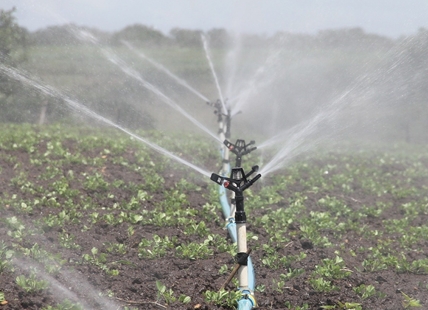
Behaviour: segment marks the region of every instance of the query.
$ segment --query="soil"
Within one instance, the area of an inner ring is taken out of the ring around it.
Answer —
[[[68,249],[60,246],[58,237],[63,228],[55,228],[42,234],[34,234],[19,242],[7,234],[9,229],[4,221],[0,221],[0,236],[7,246],[15,243],[15,247],[29,248],[36,243],[48,252],[57,254],[63,262],[61,272],[45,277],[51,283],[50,289],[37,293],[27,293],[15,283],[16,275],[29,274],[29,266],[39,267],[38,263],[26,256],[15,257],[13,269],[6,269],[0,275],[0,292],[4,293],[7,304],[0,306],[0,310],[21,309],[41,309],[66,298],[74,302],[78,302],[86,309],[120,309],[124,307],[139,309],[231,309],[210,304],[204,300],[203,293],[208,290],[218,290],[228,274],[219,274],[218,269],[225,264],[232,266],[231,256],[226,253],[215,253],[207,259],[190,260],[178,258],[172,255],[157,259],[143,259],[138,257],[137,246],[141,238],[157,234],[170,237],[177,236],[181,240],[192,240],[192,236],[185,235],[181,228],[137,225],[131,237],[128,232],[129,225],[123,223],[112,227],[101,221],[82,231],[82,223],[70,223],[67,227],[67,232],[75,236],[75,242],[80,245],[81,249]],[[291,267],[305,269],[305,273],[288,281],[280,294],[272,288],[272,279],[287,271],[266,268],[261,262],[263,252],[255,250],[251,254],[255,267],[257,285],[264,285],[266,289],[255,293],[260,309],[287,309],[286,301],[295,307],[308,304],[308,309],[320,309],[324,306],[333,305],[340,310],[340,302],[356,302],[361,304],[363,309],[404,310],[402,292],[420,301],[423,309],[428,309],[428,282],[426,274],[398,273],[392,268],[377,272],[366,272],[361,265],[361,258],[349,254],[349,250],[373,246],[373,242],[349,232],[344,238],[337,240],[334,235],[328,236],[333,243],[345,244],[346,250],[340,253],[352,271],[350,277],[332,281],[339,289],[328,293],[316,292],[308,282],[311,273],[323,258],[334,257],[337,246],[319,247],[296,233],[291,241],[275,249],[282,255],[296,255],[303,251],[308,257],[302,261],[293,263]],[[90,253],[92,248],[104,249],[106,242],[124,243],[128,248],[127,254],[113,254],[113,260],[128,262],[114,266],[119,270],[119,275],[113,277],[92,264],[79,263],[84,253]],[[96,169],[110,182],[121,178],[137,184],[144,182],[141,174],[126,170],[120,165],[107,160],[104,166],[95,168],[76,162],[64,168],[64,175],[71,169],[76,175]],[[17,175],[17,168],[10,165],[2,155],[0,161],[2,169],[0,181],[0,195],[16,195],[23,200],[34,200],[39,194],[25,193],[9,181]],[[29,180],[40,186],[47,186],[38,177],[44,168],[30,163],[28,153],[24,150],[0,150],[0,154],[15,156],[21,165],[21,170],[26,172]],[[0,209],[2,219],[16,216],[29,228],[37,226],[39,219],[46,216],[48,211],[41,206],[35,206],[30,213],[18,214],[8,205],[2,205]],[[191,297],[191,302],[187,305],[177,302],[168,305],[157,297],[156,281],[160,281],[173,290],[176,296],[183,294]],[[280,194],[285,196],[301,190],[309,198],[305,201],[309,210],[321,210],[317,201],[326,193],[317,193],[307,190],[296,184]],[[76,182],[73,186],[82,196],[89,195],[97,206],[96,212],[103,216],[108,201],[102,192],[92,191],[85,192],[80,183]],[[351,209],[377,202],[378,198],[355,189],[351,197],[344,197]],[[208,200],[200,193],[208,190],[208,183],[198,181],[202,191],[187,190],[189,208],[201,208]],[[352,289],[362,284],[372,285],[386,296],[361,299]],[[165,180],[164,188],[172,188],[185,174],[182,169],[169,170],[163,173]],[[267,210],[253,210],[248,216],[248,231],[258,235],[260,244],[269,237],[251,224],[251,220],[264,214]],[[221,220],[221,212],[218,208],[218,219],[204,220],[212,232],[228,237]],[[149,210],[163,199],[162,192],[151,192],[152,198],[142,206]],[[388,213],[389,218],[400,217],[399,205],[405,202],[389,197],[393,205]],[[377,227],[382,230],[380,222],[386,217],[368,217],[363,224],[371,229]],[[427,258],[428,241],[417,246],[417,250],[412,255],[416,258]],[[114,194],[118,203],[130,193],[125,189],[110,188],[110,192]],[[124,156],[124,160],[132,164],[136,159],[131,148]],[[72,141],[63,143],[70,150],[76,147]],[[82,153],[87,156],[99,156],[93,150]],[[419,186],[428,186],[427,178],[421,178]],[[420,223],[426,223],[428,214],[421,214]],[[263,184],[256,184],[254,188],[255,195]],[[287,204],[281,203],[272,208],[286,208]],[[312,165],[321,166],[327,163],[313,161]],[[343,195],[338,189],[337,193],[332,192],[330,196]],[[45,146],[41,145],[38,151],[43,153]],[[226,289],[234,290],[232,282]],[[402,168],[391,166],[390,171]],[[300,227],[289,226],[298,232]],[[251,239],[248,243],[251,249]]]

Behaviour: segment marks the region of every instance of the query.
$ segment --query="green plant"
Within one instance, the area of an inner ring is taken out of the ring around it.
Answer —
[[[404,298],[402,304],[405,309],[411,308],[415,308],[422,307],[422,306],[420,303],[420,301],[413,298],[412,298],[403,292],[401,292]]]
[[[177,242],[177,238],[172,236],[171,240],[167,235],[163,238],[157,235],[153,235],[153,240],[143,239],[140,242],[138,246],[139,257],[154,258],[162,257],[166,255],[168,251],[172,250]]]
[[[320,307],[323,309],[329,309],[348,310],[362,310],[362,308],[361,304],[357,303],[349,302],[345,302],[343,303],[337,300],[336,305],[325,305]]]
[[[198,235],[202,237],[206,236],[209,234],[209,230],[206,225],[204,221],[201,221],[197,223],[192,223],[186,226],[185,231],[186,234],[193,234]]]
[[[73,304],[72,302],[68,300],[65,300],[56,306],[48,306],[44,308],[41,309],[43,310],[82,310],[84,309],[81,305],[77,304]]]
[[[48,282],[44,280],[37,280],[36,276],[34,272],[32,272],[27,278],[23,275],[17,276],[16,281],[17,285],[22,288],[22,289],[28,293],[34,293],[47,289],[48,285]]]
[[[219,291],[212,291],[208,290],[203,293],[205,301],[209,303],[211,303],[218,306],[229,307],[235,307],[237,303],[237,301],[241,298],[242,294],[240,291],[227,291],[223,289]]]
[[[0,291],[0,305],[5,305],[7,302],[5,298],[5,296],[4,292]]]
[[[329,259],[327,258],[322,260],[322,264],[321,265],[317,265],[315,268],[314,274],[323,277],[330,279],[341,279],[346,277],[350,275],[351,271],[345,267],[344,262],[344,261],[341,257],[337,256],[336,255],[335,259]]]
[[[59,234],[59,242],[62,247],[70,249],[78,249],[82,248],[78,244],[74,242],[75,236],[72,235],[65,232],[63,232]]]
[[[224,264],[224,265],[221,266],[219,270],[219,274],[226,274],[229,270],[228,266]]]
[[[126,246],[125,244],[117,243],[106,242],[104,245],[105,246],[107,251],[111,253],[114,253],[122,255],[126,254],[127,251]]]
[[[191,242],[186,244],[182,244],[176,247],[176,254],[178,257],[192,259],[192,260],[197,259],[204,259],[213,254],[213,250],[208,247],[209,242],[207,238],[203,243],[199,243]]]
[[[298,310],[309,310],[309,305],[307,304],[306,303],[301,306],[294,306],[288,301],[285,302],[285,306],[287,309]]]
[[[309,282],[316,292],[329,292],[335,290],[337,290],[337,287],[332,284],[331,281],[323,279],[324,278],[319,277],[317,278],[311,278],[309,281]]]
[[[91,250],[91,254],[83,254],[83,261],[89,263],[90,263],[98,267],[105,272],[110,275],[115,276],[119,275],[119,271],[116,269],[111,269],[111,268],[107,266],[107,255],[104,253],[100,253],[98,256],[98,249],[94,247]]]
[[[255,289],[256,292],[260,292],[261,293],[265,292],[266,288],[267,287],[263,284],[259,284],[261,285],[257,285]]]
[[[13,257],[15,253],[13,250],[9,250],[7,246],[4,242],[5,241],[1,241],[0,244],[0,275],[9,265],[9,260]]]
[[[363,299],[365,299],[375,295],[376,293],[375,287],[372,285],[366,285],[362,284],[359,286],[352,289]]]
[[[173,303],[178,300],[178,301],[184,304],[188,304],[191,300],[192,299],[188,296],[183,295],[183,294],[178,297],[178,299],[174,296],[174,293],[172,289],[167,289],[167,287],[159,281],[156,281],[157,293],[157,299],[159,300],[163,299],[167,305]]]

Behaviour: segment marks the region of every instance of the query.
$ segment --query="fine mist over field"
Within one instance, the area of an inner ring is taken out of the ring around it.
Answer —
[[[427,141],[427,115],[425,101],[427,94],[425,90],[426,70],[424,48],[427,44],[427,32],[422,30],[408,37],[393,39],[368,33],[359,28],[322,31],[315,35],[280,33],[269,36],[230,33],[223,29],[212,29],[205,34],[213,67],[209,66],[201,37],[202,31],[175,28],[167,35],[145,25],[132,25],[112,34],[95,29],[84,29],[74,25],[49,27],[27,34],[26,60],[20,63],[20,67],[85,103],[90,108],[119,124],[132,129],[143,128],[154,128],[162,131],[195,130],[194,124],[166,104],[164,100],[172,101],[210,129],[215,131],[216,119],[206,101],[216,102],[220,96],[211,72],[215,70],[222,95],[234,114],[233,125],[239,133],[249,132],[264,140],[271,138],[279,133],[312,121],[321,113],[329,113],[313,130],[318,136],[331,137],[334,141],[351,139],[396,142],[423,143]],[[11,96],[2,98],[4,112],[1,117],[5,122],[39,122],[43,110],[43,122],[70,122],[71,112],[61,107],[60,100],[44,97],[22,87]],[[84,32],[92,39],[81,37]],[[134,70],[133,77],[128,70]]]
[[[219,29],[200,30],[176,27],[165,33],[142,23],[131,24],[113,32],[69,23],[52,6],[37,6],[32,12],[43,11],[59,23],[32,32],[19,25],[13,9],[0,11],[0,309],[82,310],[87,309],[242,309],[326,309],[361,310],[426,308],[428,304],[427,258],[428,124],[428,30],[422,28],[409,35],[392,38],[370,32],[358,27],[326,29],[310,33],[279,31],[267,33]],[[232,24],[239,24],[256,6],[246,8],[247,2],[241,2]]]

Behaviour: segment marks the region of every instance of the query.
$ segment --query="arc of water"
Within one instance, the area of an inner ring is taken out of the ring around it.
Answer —
[[[225,68],[227,81],[226,84],[226,92],[228,96],[228,103],[231,104],[230,97],[233,93],[233,89],[232,88],[236,78],[238,63],[238,58],[242,51],[242,43],[241,36],[237,34],[233,34],[235,35],[231,41],[235,45],[229,51],[226,57],[226,66]]]
[[[71,273],[62,269],[59,272],[63,277],[67,279],[67,287],[53,277],[39,269],[37,275],[50,284],[51,284],[49,288],[52,292],[53,297],[59,302],[64,298],[80,303],[86,309],[94,309],[85,300],[78,297],[76,291],[79,295],[88,296],[95,302],[101,305],[103,309],[110,310],[120,309],[120,305],[109,298],[104,297],[101,293],[91,286],[87,280],[79,276],[76,276],[75,272]],[[24,270],[29,271],[37,265],[14,257],[12,264]],[[75,291],[72,291],[71,285]]]
[[[320,142],[316,140],[312,143],[302,147],[305,138],[316,132],[319,125],[328,120],[333,118],[336,114],[340,112],[345,105],[344,104],[340,105],[343,101],[358,85],[355,85],[350,88],[323,110],[312,118],[305,124],[299,124],[290,129],[283,132],[262,143],[261,144],[261,148],[266,147],[284,139],[286,135],[292,134],[286,143],[266,165],[260,170],[265,176],[271,172],[281,168],[285,164],[287,159],[289,160],[297,155],[305,152],[316,146]],[[298,148],[299,152],[295,152]]]
[[[218,137],[181,107],[174,101],[168,97],[152,84],[147,81],[143,78],[141,74],[132,68],[123,60],[118,56],[111,50],[103,47],[99,44],[98,40],[91,34],[89,32],[83,31],[73,27],[71,30],[75,36],[82,40],[91,42],[99,48],[108,61],[114,64],[126,74],[141,83],[142,86],[156,94],[165,103],[179,112],[188,119],[195,125],[208,134],[219,143],[223,143],[221,142]]]
[[[140,51],[137,51],[137,50],[133,45],[126,41],[122,41],[123,44],[140,57],[146,60],[158,69],[162,71],[175,80],[175,81],[189,90],[197,96],[206,102],[207,102],[211,101],[205,96],[191,86],[184,80],[173,73],[171,71],[161,64],[150,58],[146,55]]]
[[[263,65],[258,68],[251,79],[249,79],[244,90],[239,93],[237,102],[233,107],[232,112],[232,116],[240,112],[240,110],[249,100],[250,96],[254,95],[258,90],[264,87],[270,83],[275,77],[272,75],[268,77],[264,76],[264,74],[269,66],[272,66],[277,61],[281,51],[277,50],[269,55],[265,61]]]
[[[260,144],[259,149],[273,144],[281,140],[285,140],[286,136],[291,132],[294,133],[288,140],[286,145],[280,149],[278,153],[260,170],[265,176],[270,173],[282,167],[286,162],[299,154],[309,150],[315,146],[320,142],[319,140],[309,145],[303,146],[304,139],[314,133],[320,124],[336,116],[343,108],[347,106],[344,101],[348,96],[356,90],[364,87],[365,83],[370,83],[370,85],[381,80],[384,81],[389,79],[391,74],[406,57],[403,50],[396,51],[396,48],[391,48],[386,55],[390,55],[396,52],[397,58],[386,70],[378,69],[371,75],[363,75],[357,78],[351,86],[316,115],[305,125],[298,125]],[[410,38],[410,42],[415,38]],[[298,152],[295,151],[299,148]]]
[[[208,42],[206,38],[203,34],[201,34],[201,38],[202,40],[205,53],[207,59],[212,73],[214,78],[216,87],[218,91],[224,114],[227,114],[227,110],[224,99],[221,89],[216,72],[209,52]]]
[[[188,167],[193,169],[203,175],[203,176],[210,177],[211,173],[202,169],[191,163],[179,157],[157,145],[135,134],[104,117],[76,101],[63,94],[49,85],[43,84],[36,81],[27,75],[13,68],[0,63],[0,71],[12,78],[32,87],[46,95],[64,100],[70,108],[77,112],[81,112],[94,119],[100,121],[121,131],[133,138],[144,143],[156,151]]]

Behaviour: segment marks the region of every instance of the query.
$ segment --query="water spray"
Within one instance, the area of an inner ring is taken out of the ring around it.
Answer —
[[[211,180],[233,192],[234,192],[235,196],[236,209],[234,218],[236,225],[238,254],[237,252],[236,261],[240,266],[238,270],[239,289],[242,293],[242,297],[238,302],[238,309],[251,309],[257,306],[256,300],[254,296],[254,291],[253,283],[249,283],[254,279],[249,279],[249,251],[247,247],[246,224],[246,216],[244,206],[244,197],[243,192],[255,183],[261,176],[261,174],[257,174],[254,178],[248,179],[252,174],[258,171],[258,166],[253,166],[251,171],[245,175],[244,169],[239,167],[233,168],[229,178],[213,173],[211,176]]]
[[[151,64],[157,68],[165,73],[173,79],[179,84],[183,86],[190,91],[200,98],[205,101],[209,101],[209,99],[194,88],[188,84],[185,80],[179,77],[173,73],[171,71],[161,64],[150,58],[146,55],[140,51],[139,51],[130,43],[126,41],[121,41],[121,42],[140,57],[146,60]]]
[[[203,46],[205,51],[205,55],[207,59],[209,65],[217,88],[220,99],[220,102],[222,106],[224,112],[228,111],[227,110],[225,103],[225,102],[218,79],[213,63],[211,59],[208,46],[208,42],[206,38],[203,34],[201,34],[201,38],[203,43]]]
[[[179,105],[173,100],[167,96],[155,86],[144,79],[142,75],[130,66],[112,50],[108,48],[102,46],[97,38],[87,31],[81,30],[74,26],[70,26],[70,30],[73,35],[80,40],[85,42],[89,42],[98,48],[99,48],[102,53],[106,59],[115,65],[128,76],[136,80],[144,87],[156,95],[165,103],[172,108],[179,112],[191,122],[209,135],[216,140],[218,140],[217,136],[214,134]],[[222,140],[218,141],[221,143]]]
[[[67,106],[74,111],[78,112],[79,114],[83,114],[94,119],[119,130],[131,137],[145,144],[159,153],[184,165],[195,170],[204,176],[209,177],[209,173],[203,169],[187,161],[152,142],[144,138],[139,136],[125,128],[104,117],[75,100],[74,100],[63,94],[54,88],[46,84],[37,81],[23,72],[0,63],[0,73],[4,73],[9,77],[31,87],[48,96],[62,99]]]

